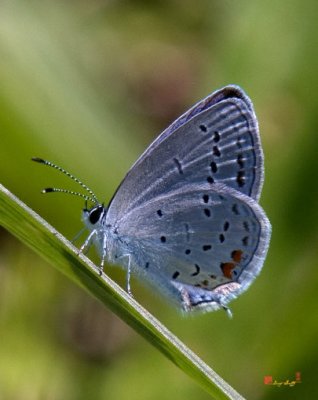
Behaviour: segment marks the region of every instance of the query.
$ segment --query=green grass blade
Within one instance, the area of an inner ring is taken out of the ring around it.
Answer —
[[[73,245],[37,214],[0,184],[0,224],[20,240],[35,251],[42,257],[92,295],[101,301],[123,320],[146,339],[182,370],[191,377],[216,399],[244,399],[242,397],[164,326],[141,306],[113,281],[104,274],[101,278],[98,273],[98,268],[86,257],[82,254],[78,255],[78,250]]]

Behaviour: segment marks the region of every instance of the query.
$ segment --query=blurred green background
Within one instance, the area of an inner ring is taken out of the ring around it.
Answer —
[[[249,399],[301,399],[318,398],[317,294],[318,290],[318,190],[317,89],[317,25],[318,5],[316,0],[265,1],[227,0],[116,1],[112,0],[0,1],[0,181],[71,240],[81,228],[81,199],[56,194],[41,197],[40,188],[51,186],[79,189],[70,180],[45,167],[29,162],[32,156],[44,157],[65,167],[93,188],[99,198],[108,201],[127,170],[147,145],[176,117],[194,103],[214,90],[230,83],[239,84],[252,98],[258,116],[266,160],[266,178],[261,202],[273,225],[273,234],[270,249],[262,274],[248,291],[232,304],[233,321],[222,312],[184,318],[161,298],[133,280],[132,287],[136,298],[237,390]],[[116,317],[21,244],[4,230],[0,231],[0,399],[130,399],[209,399],[204,391]],[[264,386],[264,376],[271,375],[280,382],[293,379],[298,370],[303,382],[293,387]],[[107,272],[117,281],[124,285],[125,275],[120,269],[110,268]],[[90,257],[99,262],[93,250]]]

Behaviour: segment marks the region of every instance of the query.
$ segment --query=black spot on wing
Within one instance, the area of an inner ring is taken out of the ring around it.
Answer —
[[[200,272],[200,268],[198,264],[195,264],[196,271],[195,272],[190,275],[192,276],[197,276]]]

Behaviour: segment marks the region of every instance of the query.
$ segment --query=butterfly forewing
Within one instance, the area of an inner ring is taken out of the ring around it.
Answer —
[[[201,102],[178,120],[157,138],[135,164],[129,172],[116,193],[110,205],[108,213],[108,219],[111,223],[120,219],[128,212],[137,207],[170,190],[178,188],[187,183],[198,184],[209,183],[212,187],[213,183],[222,183],[256,199],[259,197],[263,179],[263,158],[255,115],[249,99],[236,86],[232,93],[229,87],[217,92]]]

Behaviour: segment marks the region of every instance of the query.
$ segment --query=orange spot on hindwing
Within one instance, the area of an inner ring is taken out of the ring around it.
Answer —
[[[237,250],[233,250],[231,254],[232,261],[228,262],[221,263],[220,266],[224,276],[229,279],[233,279],[232,275],[232,271],[242,260],[243,251],[239,249],[235,249]]]
[[[239,250],[234,250],[231,255],[232,259],[235,263],[239,263],[241,261],[242,257],[243,251],[238,249]]]
[[[232,279],[232,271],[235,267],[235,263],[229,262],[225,262],[227,263],[221,263],[221,268],[224,276],[229,279]]]

